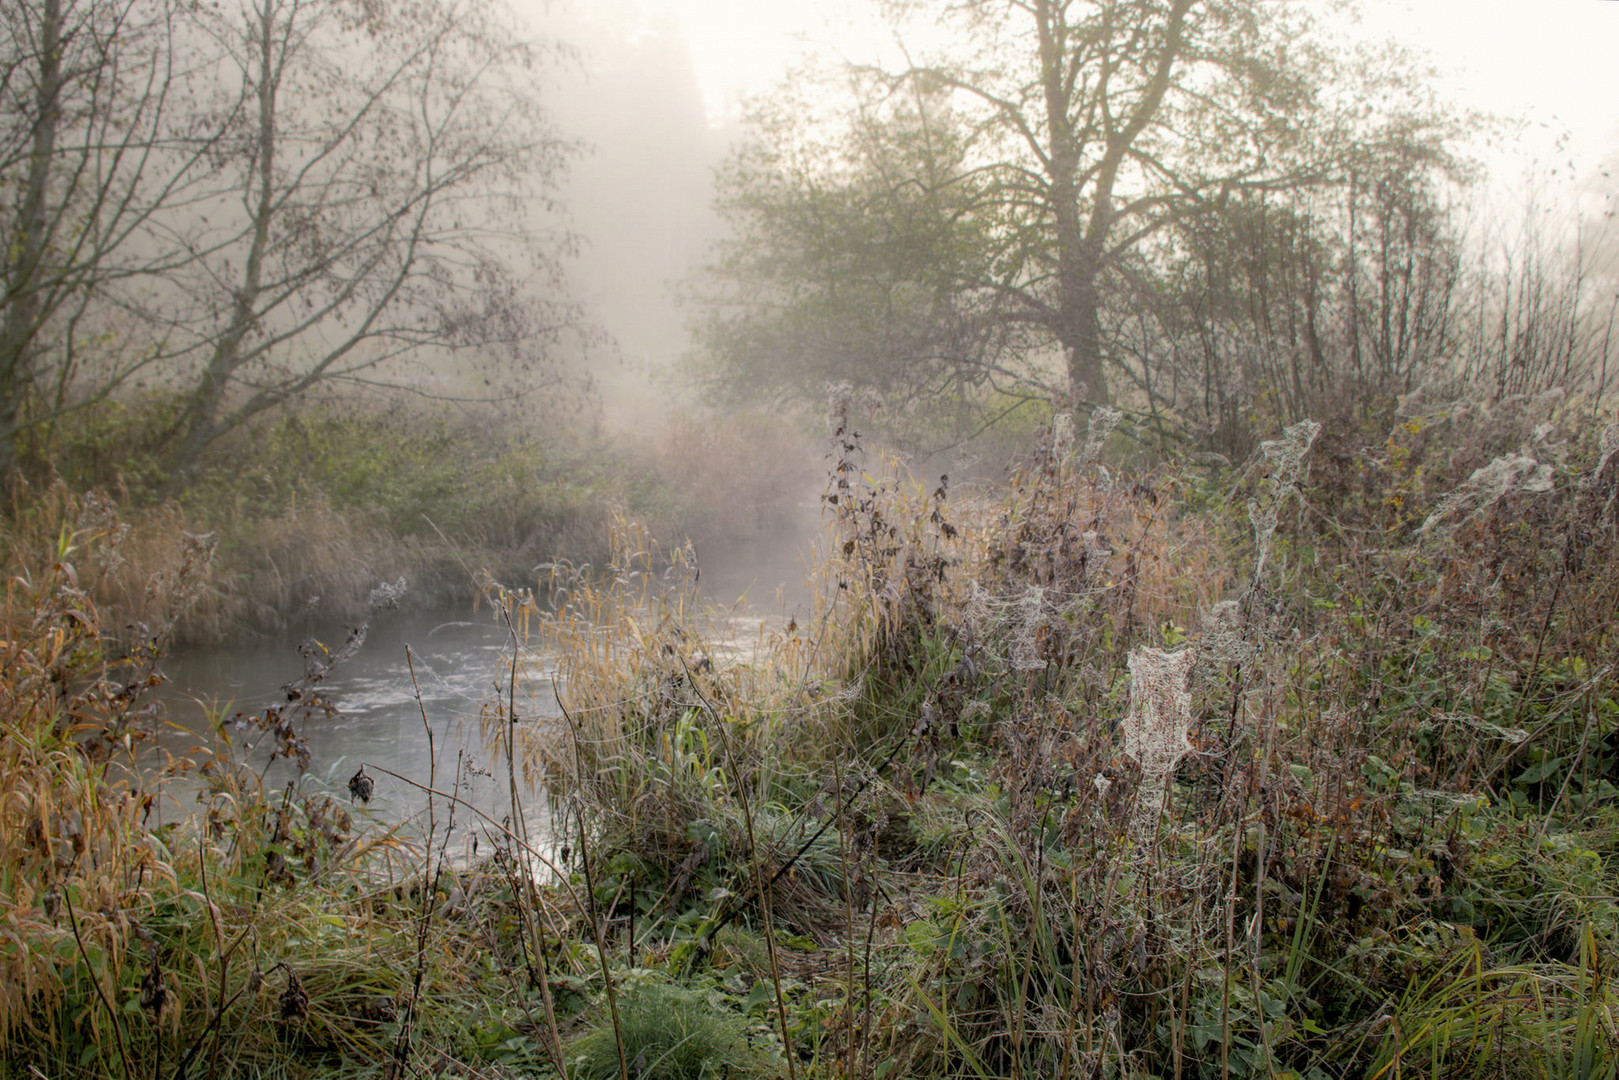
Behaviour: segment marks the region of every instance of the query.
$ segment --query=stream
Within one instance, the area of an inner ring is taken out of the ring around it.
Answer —
[[[480,717],[484,707],[506,697],[514,639],[485,609],[478,616],[463,608],[424,615],[382,611],[371,620],[364,643],[351,657],[333,666],[317,686],[337,711],[298,709],[284,688],[306,672],[297,637],[239,647],[181,651],[164,663],[166,722],[142,759],[148,776],[160,770],[167,756],[226,751],[261,777],[266,793],[294,782],[302,793],[323,792],[349,807],[348,781],[364,763],[376,786],[370,804],[352,803],[351,815],[389,827],[405,822],[405,832],[419,838],[425,831],[427,794],[412,783],[450,790],[498,822],[509,817],[510,797],[504,759],[495,743],[485,738]],[[520,717],[556,717],[551,666],[526,645],[518,689]],[[301,775],[295,760],[273,756],[277,739],[248,720],[279,706],[307,747],[310,762]],[[187,815],[197,812],[203,785],[194,775],[165,779],[159,815]],[[487,828],[464,807],[458,808],[448,850],[460,858],[472,858],[475,839],[487,844]],[[519,794],[531,835],[544,835],[550,824],[543,793],[528,789],[519,777]],[[314,636],[333,653],[344,647],[348,631],[336,626]],[[440,799],[436,823],[442,828],[448,807]]]
[[[310,633],[240,647],[180,650],[161,665],[168,680],[159,692],[167,712],[156,739],[147,742],[139,763],[148,787],[158,781],[169,758],[226,753],[258,775],[267,794],[294,782],[301,793],[325,793],[349,809],[357,827],[397,828],[416,841],[426,833],[428,801],[424,785],[455,793],[497,823],[510,819],[510,791],[506,763],[497,739],[486,738],[480,714],[509,695],[509,672],[515,646],[522,657],[517,689],[519,717],[528,720],[560,719],[554,688],[555,667],[536,634],[520,644],[486,607],[476,614],[468,607],[426,613],[377,612],[358,651],[331,668],[317,686],[337,711],[301,710],[284,688],[306,673],[299,645]],[[468,862],[487,849],[495,829],[465,807],[458,807],[447,842],[443,830],[449,805],[441,798],[434,809],[437,840],[457,862]],[[194,774],[163,777],[153,812],[156,824],[196,814],[206,794],[205,784]],[[732,599],[715,626],[728,640],[712,642],[723,655],[745,655],[758,640],[763,623],[784,621],[747,612],[741,599]],[[308,749],[308,768],[275,753],[276,738],[249,720],[272,707],[281,708]],[[518,792],[529,837],[549,837],[550,819],[546,793],[524,783],[518,763]],[[364,763],[376,787],[368,805],[352,801],[347,784]],[[721,580],[709,585],[709,597],[744,598],[756,579]],[[332,654],[343,648],[349,634],[342,626],[316,626],[314,635]]]

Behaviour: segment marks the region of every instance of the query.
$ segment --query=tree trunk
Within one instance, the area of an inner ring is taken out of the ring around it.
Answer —
[[[275,6],[272,0],[263,0],[256,13],[254,48],[260,72],[254,92],[258,107],[257,143],[245,186],[253,209],[253,232],[240,286],[236,289],[230,321],[212,349],[206,368],[185,412],[183,436],[171,462],[171,473],[163,494],[168,494],[194,470],[204,449],[221,434],[219,418],[231,380],[242,363],[242,343],[258,321],[257,307],[262,290],[264,259],[270,243],[270,229],[276,210],[274,172],[276,145],[276,99],[280,72],[275,35]]]
[[[1097,242],[1085,235],[1080,223],[1078,201],[1072,180],[1060,176],[1053,184],[1053,198],[1057,220],[1058,262],[1058,285],[1057,324],[1054,329],[1066,362],[1071,404],[1077,406],[1085,401],[1100,406],[1111,402],[1103,364],[1098,271]],[[1093,220],[1092,231],[1098,227]]]
[[[1102,364],[1100,310],[1097,288],[1100,242],[1106,238],[1108,213],[1093,213],[1088,230],[1082,221],[1077,178],[1082,147],[1074,129],[1063,68],[1069,47],[1066,22],[1047,0],[1036,0],[1035,13],[1040,49],[1041,79],[1049,138],[1046,167],[1057,254],[1057,303],[1055,335],[1063,351],[1068,375],[1070,403],[1075,406],[1087,401],[1099,406],[1110,401]],[[1111,197],[1103,190],[1097,199]]]
[[[47,220],[46,203],[54,157],[63,79],[61,69],[61,0],[43,0],[32,147],[22,203],[18,211],[7,259],[3,314],[0,320],[0,479],[8,475],[15,462],[15,440],[19,412],[32,383],[40,317],[39,279],[47,249]]]
[[[1058,337],[1064,349],[1071,398],[1074,406],[1086,401],[1096,406],[1109,405],[1111,400],[1103,364],[1100,307],[1094,274],[1079,273],[1076,280],[1063,280],[1062,327]]]

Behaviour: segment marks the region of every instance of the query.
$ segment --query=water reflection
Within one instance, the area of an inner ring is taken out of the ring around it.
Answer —
[[[165,755],[186,756],[201,751],[228,752],[261,777],[266,792],[296,781],[302,791],[323,791],[348,804],[347,780],[365,763],[376,791],[370,806],[353,808],[355,816],[389,828],[401,822],[418,836],[424,831],[428,797],[419,785],[452,791],[498,822],[510,817],[509,775],[497,740],[486,738],[481,714],[509,696],[514,641],[504,626],[457,612],[426,618],[385,611],[371,623],[365,642],[353,657],[331,669],[318,686],[338,710],[334,716],[289,702],[284,686],[305,674],[296,640],[180,653],[165,664],[168,721],[146,761],[148,769],[160,769]],[[519,646],[518,717],[524,723],[544,723],[556,716],[552,665],[528,645]],[[307,772],[300,776],[296,761],[273,757],[277,740],[250,721],[270,707],[283,709],[310,752]],[[486,852],[491,831],[464,807],[457,809],[449,850],[460,858],[471,858],[475,844]],[[194,776],[165,780],[160,815],[196,814],[202,785]],[[532,835],[541,836],[548,826],[544,795],[524,784],[518,764],[518,794]],[[347,639],[347,629],[336,627],[318,638],[334,653]],[[441,830],[449,810],[441,799],[435,813]],[[215,717],[228,745],[222,747],[216,734]]]
[[[510,781],[499,730],[487,731],[483,714],[501,709],[512,692],[512,661],[518,659],[517,700],[520,723],[553,726],[561,720],[555,699],[555,664],[535,636],[519,643],[502,623],[454,610],[429,617],[382,611],[371,623],[362,647],[318,682],[318,690],[336,707],[333,715],[309,707],[309,696],[292,701],[286,687],[306,673],[296,638],[242,647],[181,652],[165,663],[167,723],[142,759],[148,787],[160,777],[166,759],[225,754],[253,771],[268,794],[295,783],[302,794],[324,792],[351,808],[356,819],[382,830],[400,826],[415,839],[426,833],[429,786],[460,797],[496,823],[511,821]],[[713,662],[746,661],[782,617],[747,613],[740,602],[700,619]],[[462,862],[487,853],[500,832],[466,807],[457,807],[447,852]],[[197,814],[206,785],[195,774],[163,779],[156,823]],[[308,769],[275,754],[278,740],[252,720],[270,709],[281,709],[308,750]],[[515,778],[528,834],[543,851],[551,826],[544,792],[524,782],[519,761]],[[375,783],[374,798],[365,806],[351,804],[347,783],[363,764]],[[332,625],[316,635],[331,653],[342,649],[349,630]],[[450,809],[442,798],[435,807],[438,844]]]

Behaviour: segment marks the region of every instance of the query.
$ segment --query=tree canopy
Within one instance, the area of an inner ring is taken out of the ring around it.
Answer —
[[[1416,172],[1446,163],[1450,120],[1409,88],[1418,69],[1395,51],[1347,56],[1325,46],[1304,4],[1270,0],[912,0],[887,5],[901,36],[921,19],[940,28],[900,65],[846,68],[837,81],[803,79],[757,107],[751,141],[720,176],[719,204],[734,230],[697,291],[706,302],[699,349],[715,386],[807,394],[828,379],[914,393],[985,382],[1038,388],[1075,403],[1106,403],[1125,382],[1144,383],[1137,316],[1193,251],[1212,252],[1210,236],[1261,204],[1293,213],[1312,233],[1342,225],[1317,212],[1333,192],[1367,174],[1371,147],[1394,144],[1406,151],[1407,186]]]
[[[0,129],[4,307],[0,325],[0,471],[9,466],[20,439],[137,379],[170,392],[169,467],[184,475],[208,445],[252,417],[327,385],[382,386],[444,396],[468,396],[481,380],[503,376],[494,396],[546,385],[553,343],[580,321],[562,288],[562,262],[574,244],[556,212],[561,177],[578,145],[560,135],[538,96],[559,48],[526,40],[498,7],[447,0],[352,4],[346,0],[255,0],[209,5],[172,5],[166,0],[0,0],[9,34],[0,59],[0,89],[9,108]]]

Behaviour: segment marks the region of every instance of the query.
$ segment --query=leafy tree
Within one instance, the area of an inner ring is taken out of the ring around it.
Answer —
[[[888,5],[898,24],[919,16],[938,22],[948,46],[893,69],[861,68],[850,82],[849,106],[829,124],[811,108],[765,114],[757,143],[740,154],[722,180],[721,201],[738,235],[714,270],[736,289],[705,327],[706,353],[721,371],[742,371],[766,354],[791,355],[778,341],[818,334],[836,341],[849,369],[862,354],[872,364],[866,381],[933,378],[936,368],[909,362],[945,352],[932,340],[943,332],[980,371],[1028,376],[1044,358],[1060,358],[1068,397],[1099,403],[1111,399],[1115,374],[1130,359],[1120,344],[1122,309],[1162,268],[1189,230],[1209,227],[1244,197],[1310,189],[1342,179],[1358,138],[1385,120],[1370,93],[1410,72],[1399,56],[1354,75],[1317,41],[1303,5],[1233,0],[918,0]],[[1407,114],[1415,143],[1434,137],[1432,114],[1416,108]],[[885,307],[897,293],[914,301],[893,319]],[[878,284],[868,297],[852,290],[859,280]],[[898,341],[862,332],[866,322]]]
[[[886,88],[855,72],[857,108],[844,141],[833,144],[802,139],[799,123],[811,103],[791,94],[757,106],[752,117],[757,137],[746,143],[719,172],[720,208],[733,234],[718,246],[718,259],[694,291],[705,312],[697,327],[711,392],[733,398],[780,397],[815,398],[830,383],[851,383],[914,401],[962,396],[982,384],[1015,385],[1034,376],[1009,345],[1016,323],[995,293],[963,290],[959,283],[979,273],[989,242],[972,187],[957,182],[971,152],[970,139],[942,96],[917,86]]]

